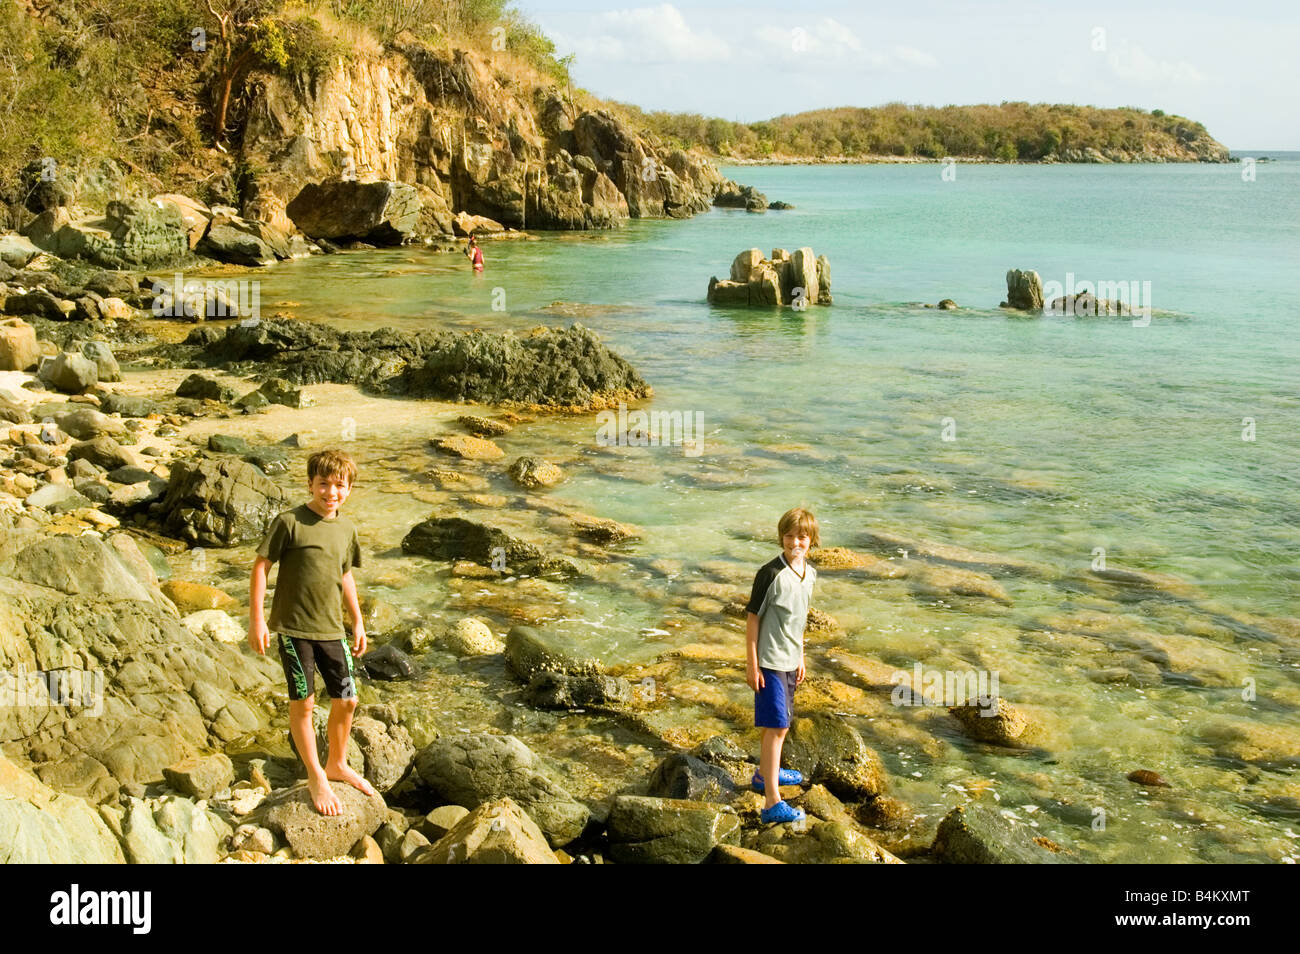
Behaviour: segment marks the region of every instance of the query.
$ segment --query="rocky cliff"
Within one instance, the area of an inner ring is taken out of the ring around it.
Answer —
[[[609,111],[578,111],[557,89],[516,78],[496,66],[487,55],[461,50],[442,54],[406,36],[382,52],[338,61],[315,81],[265,74],[254,76],[241,159],[252,178],[243,198],[245,215],[285,227],[284,211],[305,185],[330,178],[395,181],[414,185],[421,203],[419,234],[451,233],[453,212],[484,216],[512,228],[566,229],[614,227],[629,218],[686,217],[706,210],[727,182],[707,158],[662,146],[657,140],[637,133]]]

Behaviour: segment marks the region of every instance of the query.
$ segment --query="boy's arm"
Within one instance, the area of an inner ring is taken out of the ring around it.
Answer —
[[[747,648],[747,682],[755,692],[764,687],[764,680],[758,664],[758,648],[759,618],[754,612],[747,612],[746,638]]]
[[[353,653],[359,655],[365,653],[367,641],[362,613],[359,604],[355,580],[350,568],[342,577],[342,587],[346,605],[351,615],[353,623]]]
[[[250,607],[249,646],[259,654],[264,654],[269,644],[269,635],[264,616],[264,601],[269,570],[271,563],[269,559],[259,556],[253,565],[250,584]]]

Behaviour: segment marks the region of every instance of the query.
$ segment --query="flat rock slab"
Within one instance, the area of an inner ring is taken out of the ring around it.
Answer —
[[[367,796],[347,783],[331,782],[332,787],[343,806],[343,813],[335,816],[323,816],[315,809],[306,781],[272,794],[259,806],[260,824],[276,833],[285,841],[298,858],[328,858],[346,855],[363,836],[372,835],[387,818],[387,807],[381,795]]]

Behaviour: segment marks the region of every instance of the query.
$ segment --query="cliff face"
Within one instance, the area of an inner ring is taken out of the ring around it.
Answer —
[[[241,156],[253,179],[252,196],[246,194],[245,213],[275,223],[304,184],[332,177],[394,180],[415,185],[423,204],[421,233],[450,232],[453,212],[482,215],[514,228],[567,229],[612,227],[631,217],[686,217],[706,210],[726,181],[707,158],[666,148],[636,133],[607,111],[575,113],[556,88],[536,85],[501,72],[474,52],[438,53],[418,43],[401,41],[385,52],[340,62],[313,83],[267,74],[254,76]]]

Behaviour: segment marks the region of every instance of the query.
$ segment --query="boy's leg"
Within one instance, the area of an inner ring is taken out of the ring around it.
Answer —
[[[788,730],[787,728],[764,728],[760,756],[760,772],[764,781],[765,808],[772,808],[782,799],[779,793],[779,774],[783,742]]]
[[[327,731],[329,746],[324,772],[327,778],[348,783],[368,795],[376,795],[376,791],[366,779],[347,764],[347,748],[353,717],[357,704],[352,657],[347,643],[345,639],[336,642],[321,643],[321,669],[331,700]]]
[[[329,784],[325,771],[319,762],[312,716],[313,710],[313,699],[309,696],[304,700],[290,700],[290,728],[298,751],[307,771],[308,785],[316,810],[325,815],[336,815],[342,812],[342,806]]]
[[[329,784],[325,771],[319,762],[313,720],[314,654],[309,641],[293,639],[284,634],[278,634],[281,659],[286,675],[290,700],[290,730],[300,758],[306,768],[308,784],[314,805],[319,812],[326,815],[336,815],[342,811],[342,806]]]

